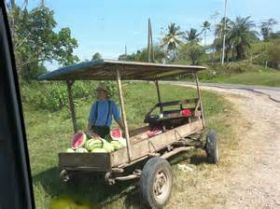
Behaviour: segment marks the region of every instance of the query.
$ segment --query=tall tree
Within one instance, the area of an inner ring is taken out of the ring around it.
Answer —
[[[176,56],[176,49],[182,42],[181,38],[183,34],[184,33],[180,31],[180,26],[178,26],[174,23],[170,23],[172,24],[169,24],[165,35],[164,36],[161,41],[161,47],[167,47],[167,54],[171,53],[174,59]]]
[[[92,61],[95,61],[103,59],[102,58],[101,54],[99,52],[95,52],[97,53],[94,53],[92,57]]]
[[[207,32],[210,31],[211,31],[211,23],[207,21],[204,21],[201,27],[202,27],[202,31],[200,32],[204,33],[204,46],[206,46],[207,36]]]
[[[195,65],[199,64],[199,62],[202,57],[205,53],[205,49],[197,43],[195,42],[191,42],[184,44],[179,50],[179,57],[178,55],[179,60],[186,60],[186,58],[190,58],[189,59],[191,63],[189,64]]]
[[[228,18],[222,18],[220,22],[215,26],[215,30],[214,32],[215,38],[222,38],[224,27],[224,21],[226,26],[225,28],[225,32],[226,34],[230,31],[232,23],[232,22],[233,21]]]
[[[28,11],[26,8],[22,9],[16,5],[15,7],[9,10],[9,15],[13,17],[10,20],[13,27],[12,33],[16,58],[17,69],[18,69],[20,75],[25,75],[22,77],[26,78],[30,77],[32,79],[36,73],[36,69],[41,72],[43,68],[44,62],[55,60],[64,65],[71,64],[77,61],[77,57],[73,55],[73,49],[77,47],[78,45],[77,41],[71,37],[71,32],[69,28],[63,28],[57,32],[54,31],[56,24],[54,17],[54,12],[43,6],[38,7]]]
[[[245,57],[246,48],[250,47],[251,42],[256,39],[256,36],[257,32],[253,30],[255,26],[254,22],[250,20],[250,16],[244,18],[240,17],[237,17],[235,21],[229,23],[230,25],[230,30],[228,34],[229,41],[230,41],[236,52],[236,58],[237,60],[242,59],[246,58]]]
[[[231,20],[228,18],[222,18],[219,23],[215,26],[215,30],[214,32],[215,38],[212,45],[215,50],[217,51],[221,51],[223,46],[223,38],[224,30],[226,35],[225,44],[225,60],[228,60],[229,58],[229,53],[231,50],[232,46],[230,42],[230,39],[228,35],[229,31],[231,30],[232,20]],[[224,25],[225,23],[226,27],[224,29]]]
[[[192,28],[188,31],[186,31],[184,38],[189,42],[197,42],[195,43],[199,42],[200,38],[199,39],[200,33],[198,33],[197,29]]]
[[[271,18],[267,20],[262,22],[260,26],[261,33],[263,38],[265,41],[269,39],[271,34],[273,31],[273,26],[279,23],[275,20],[276,19]]]
[[[146,62],[147,60],[148,50],[149,49],[145,48],[141,50],[137,50],[137,52],[136,53],[128,54],[123,54],[118,57],[119,60],[135,61]],[[161,46],[155,45],[153,51],[154,49],[154,61],[157,63],[161,63],[164,58],[165,58],[165,54]]]

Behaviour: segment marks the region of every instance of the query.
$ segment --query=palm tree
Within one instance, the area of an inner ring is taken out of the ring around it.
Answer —
[[[184,33],[180,31],[180,26],[178,26],[174,23],[172,23],[168,25],[167,32],[162,39],[160,47],[167,47],[167,56],[171,56],[171,60],[174,60],[176,57],[176,50],[179,44],[180,45],[182,43],[181,38],[183,34]]]
[[[231,28],[232,20],[231,20],[228,18],[222,18],[220,22],[216,25],[215,30],[215,32],[214,33],[216,38],[221,38],[223,34],[224,23],[226,20],[226,22],[225,26],[226,24],[225,32],[227,33],[229,32]]]
[[[250,20],[250,16],[243,18],[238,16],[234,22],[230,22],[229,25],[230,29],[228,35],[229,40],[236,52],[236,57],[237,59],[241,59],[245,58],[245,52],[246,48],[250,47],[250,44],[255,37],[256,39],[256,36],[257,32],[252,30],[253,27],[255,27],[255,24]]]
[[[171,23],[170,25],[169,23],[167,30],[167,34],[162,38],[162,42],[161,46],[167,46],[167,50],[169,51],[171,50],[175,50],[179,44],[180,46],[181,42],[182,44],[181,37],[183,34],[184,33],[180,31],[180,26],[176,26],[176,24],[175,23]]]
[[[228,18],[222,18],[220,22],[215,26],[215,32],[214,30],[215,39],[213,43],[213,47],[214,47],[216,51],[220,51],[222,49],[223,45],[223,38],[224,30],[227,35],[231,29],[232,22],[233,21]],[[228,60],[228,55],[232,47],[230,41],[229,37],[230,36],[226,35],[225,46],[225,60]],[[224,28],[224,23],[226,27]]]
[[[204,21],[201,27],[202,27],[202,29],[201,33],[204,33],[204,46],[206,46],[207,32],[212,30],[211,29],[211,27],[210,29],[211,25],[210,22],[206,21]]]
[[[271,18],[266,21],[263,21],[260,26],[261,32],[262,35],[264,40],[266,40],[270,38],[270,33],[271,35],[273,26],[277,24],[278,23],[275,19]]]
[[[186,31],[184,38],[189,42],[197,42],[195,43],[199,42],[200,38],[199,40],[200,33],[198,33],[198,31],[196,29],[192,28],[188,31]]]

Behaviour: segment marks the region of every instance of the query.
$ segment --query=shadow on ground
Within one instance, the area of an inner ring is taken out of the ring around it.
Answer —
[[[112,186],[107,185],[104,181],[104,177],[102,176],[93,175],[89,173],[77,174],[73,175],[72,181],[65,183],[59,178],[59,171],[56,166],[38,174],[33,177],[33,183],[35,186],[40,184],[44,188],[45,192],[53,198],[63,196],[71,197],[75,202],[79,203],[88,202],[95,206],[94,208],[100,208],[106,205],[118,200],[122,198],[123,200],[117,204],[122,204],[121,208],[130,209],[144,209],[141,203],[141,199],[135,182],[126,182],[118,183]]]
[[[192,156],[191,155],[190,162],[192,164],[197,165],[204,164],[208,164],[207,157],[205,155],[197,154]]]
[[[137,181],[131,182],[119,182],[114,185],[110,186],[105,183],[104,179],[104,175],[94,175],[91,173],[73,173],[71,182],[64,183],[59,177],[59,170],[57,167],[53,167],[38,174],[33,177],[33,182],[35,187],[43,187],[45,193],[46,193],[52,198],[64,196],[71,197],[75,202],[79,203],[88,202],[97,207],[93,208],[108,208],[139,209],[143,209],[145,208],[142,203],[137,184]],[[179,155],[170,159],[171,165],[175,165],[182,162],[186,163],[190,163],[196,165],[202,164],[207,162],[206,156],[198,153],[188,153]]]

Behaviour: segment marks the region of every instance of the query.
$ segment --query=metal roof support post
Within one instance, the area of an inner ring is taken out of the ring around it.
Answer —
[[[72,91],[72,86],[74,83],[74,81],[67,80],[66,82],[67,86],[68,98],[69,105],[69,109],[71,114],[72,123],[73,125],[73,129],[74,133],[76,133],[78,129],[77,127],[76,116],[75,112],[75,108],[73,100]]]
[[[119,96],[120,101],[121,105],[122,118],[124,125],[125,132],[125,136],[127,144],[127,151],[129,163],[131,160],[131,149],[129,137],[128,124],[127,126],[126,114],[124,106],[123,91],[122,92],[121,76],[119,70],[116,70],[117,76],[117,80]]]
[[[197,94],[199,99],[200,105],[202,116],[202,122],[204,127],[206,126],[205,122],[205,118],[203,106],[202,101],[201,94],[199,86],[199,80],[197,74],[198,73],[194,73],[195,80],[196,82]]]
[[[159,86],[158,80],[155,80],[156,87],[157,91],[158,101],[160,105],[160,112],[162,113],[163,112],[163,108],[161,102],[161,98]]]

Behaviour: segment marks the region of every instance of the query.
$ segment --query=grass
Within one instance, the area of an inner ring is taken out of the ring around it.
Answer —
[[[241,62],[236,62],[228,63],[223,66],[219,64],[211,65],[209,66],[208,70],[200,72],[199,75],[201,81],[206,82],[236,84],[259,85],[279,87],[280,85],[280,71],[270,68],[265,69],[263,66],[251,64],[247,61],[243,61]]]
[[[67,185],[61,182],[58,177],[57,158],[57,154],[69,147],[72,134],[72,127],[69,113],[66,107],[59,111],[55,112],[50,112],[43,109],[34,108],[30,103],[24,103],[24,114],[27,131],[28,143],[36,204],[36,208],[41,209],[48,208],[51,200],[56,197],[65,196],[69,197],[77,202],[88,202],[98,208],[103,201],[108,203],[102,206],[104,208],[123,208],[124,204],[131,208],[138,207],[140,202],[137,191],[130,188],[134,188],[134,184],[127,183],[114,185],[110,187],[103,184],[98,176],[84,175],[77,184],[71,184]],[[156,103],[156,91],[154,85],[142,83],[129,83],[124,86],[125,98],[125,103],[127,111],[128,121],[130,128],[139,126],[143,124],[144,114]],[[232,127],[230,125],[231,120],[228,120],[233,113],[230,105],[221,97],[207,91],[203,91],[203,98],[205,110],[208,121],[209,127],[213,127],[217,132],[219,137],[223,140],[221,145],[225,147],[231,144]],[[184,87],[165,85],[161,85],[162,99],[164,101],[181,99],[194,97],[195,93],[195,89],[188,89]],[[77,100],[75,101],[79,126],[82,129],[86,127],[88,112],[93,101],[85,100]],[[185,174],[180,173],[174,164],[174,172],[177,180],[175,184],[175,195],[180,194],[183,189],[181,180]],[[204,175],[208,175],[206,171],[213,169],[202,160],[198,167]],[[180,195],[175,200],[171,198],[171,202],[176,201]],[[200,161],[198,157],[194,162]],[[186,156],[182,159],[188,159]]]
[[[210,80],[204,80],[202,81],[221,83],[238,84],[257,85],[269,86],[276,87],[280,87],[280,72],[274,71],[270,72],[269,71],[265,72],[248,72],[226,76],[217,77]]]

